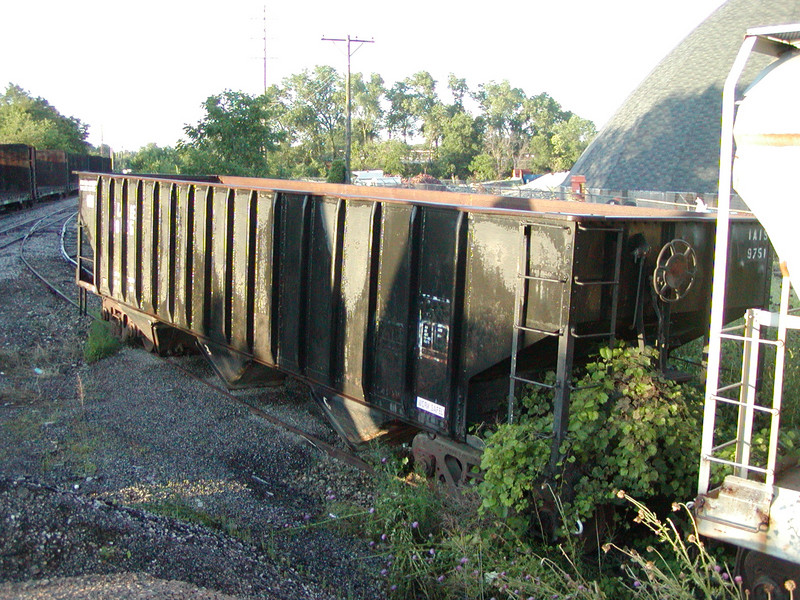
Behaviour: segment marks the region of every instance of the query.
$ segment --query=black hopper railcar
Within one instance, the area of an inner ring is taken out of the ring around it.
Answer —
[[[709,214],[619,206],[402,189],[373,188],[229,177],[196,180],[80,173],[78,284],[82,291],[102,296],[104,317],[142,336],[161,353],[195,342],[230,387],[258,384],[284,373],[307,382],[337,431],[352,442],[371,438],[391,420],[418,428],[413,451],[439,479],[455,484],[466,481],[480,456],[467,435],[471,425],[513,413],[513,388],[548,367],[557,370],[554,449],[567,430],[572,362],[611,338],[657,340],[663,351],[707,333],[716,220]],[[771,270],[770,246],[756,219],[741,217],[731,225],[728,320],[741,315],[746,307],[766,304]]]
[[[76,192],[78,188],[78,171],[90,171],[102,173],[110,173],[112,169],[111,158],[83,154],[69,153],[59,150],[45,150],[22,144],[0,144],[0,207],[17,205],[55,196],[61,196]]]

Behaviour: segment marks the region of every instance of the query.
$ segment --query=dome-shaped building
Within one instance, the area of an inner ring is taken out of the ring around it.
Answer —
[[[800,0],[729,0],[686,37],[645,79],[609,121],[571,170],[571,175],[585,175],[587,188],[605,190],[615,193],[631,190],[648,190],[668,192],[715,193],[718,184],[722,87],[748,28],[800,22]],[[769,60],[754,55],[740,84],[747,85]]]

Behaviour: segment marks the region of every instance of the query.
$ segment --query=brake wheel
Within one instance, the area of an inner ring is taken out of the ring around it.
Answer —
[[[693,284],[697,271],[697,259],[695,251],[689,243],[681,239],[674,239],[663,247],[658,256],[653,276],[653,286],[658,296],[662,301],[670,303],[676,302],[686,296]]]

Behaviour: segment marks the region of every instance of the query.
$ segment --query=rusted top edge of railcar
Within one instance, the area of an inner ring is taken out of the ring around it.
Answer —
[[[514,213],[543,213],[564,218],[593,217],[607,219],[643,218],[662,220],[716,220],[716,214],[685,210],[603,204],[587,202],[536,199],[484,194],[476,194],[406,188],[372,187],[291,180],[227,176],[181,176],[95,173],[91,172],[78,172],[79,176],[94,176],[119,179],[134,179],[179,184],[196,184],[205,186],[269,191],[300,194],[428,205],[440,205],[472,211],[503,214]]]

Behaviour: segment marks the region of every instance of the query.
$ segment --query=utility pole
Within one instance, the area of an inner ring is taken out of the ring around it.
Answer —
[[[263,78],[264,96],[267,92],[267,9],[265,4],[263,10]]]
[[[322,41],[343,42],[347,42],[347,60],[346,83],[346,130],[345,153],[345,183],[351,183],[351,171],[350,167],[351,159],[351,91],[350,87],[351,75],[351,57],[364,43],[374,43],[374,40],[365,40],[353,38],[349,35],[345,38],[328,38],[323,36]],[[351,43],[356,43],[360,44],[355,50],[351,51]]]

